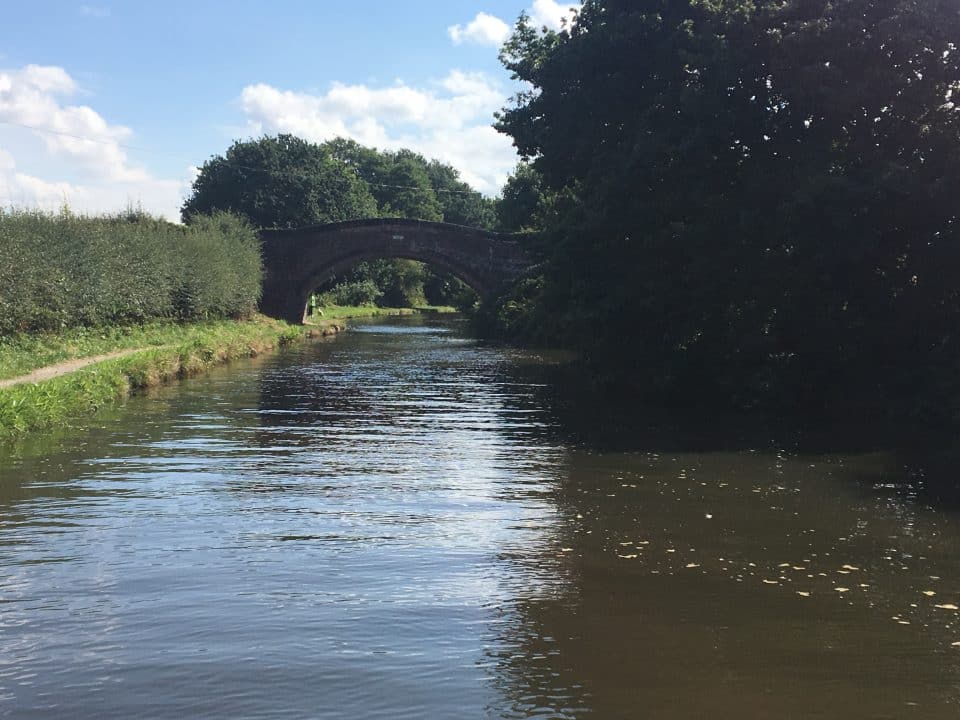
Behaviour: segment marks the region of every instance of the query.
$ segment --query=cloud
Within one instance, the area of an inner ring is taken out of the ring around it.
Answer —
[[[498,47],[506,41],[511,31],[509,25],[499,18],[480,11],[473,20],[464,27],[459,24],[448,27],[448,33],[454,44],[459,45],[465,42],[482,45],[490,45]]]
[[[507,103],[507,94],[485,75],[455,70],[428,88],[416,88],[401,82],[385,87],[334,83],[326,93],[319,95],[280,89],[266,84],[247,85],[241,93],[241,104],[252,134],[271,133],[290,133],[314,142],[322,142],[339,136],[382,149],[410,148],[427,156],[450,164],[459,170],[463,179],[482,192],[492,194],[497,193],[518,160],[509,139],[492,129],[493,113]]]
[[[130,206],[139,207],[152,214],[162,216],[173,221],[179,220],[179,209],[190,185],[187,180],[169,180],[151,179],[135,183],[76,183],[64,180],[48,180],[26,173],[13,171],[13,166],[8,163],[4,165],[3,155],[4,151],[0,150],[0,207],[33,208],[54,212],[66,204],[76,213],[93,215],[120,211]]]
[[[0,121],[29,128],[41,135],[48,150],[51,154],[75,161],[93,176],[120,181],[142,180],[147,176],[143,170],[131,166],[121,143],[133,135],[130,129],[120,125],[111,125],[89,106],[62,104],[62,98],[76,94],[77,86],[64,69],[57,67],[29,65],[20,70],[0,73]]]
[[[0,70],[0,206],[16,205],[49,208],[68,203],[79,211],[91,213],[119,210],[129,203],[140,204],[147,210],[176,220],[184,188],[182,180],[159,180],[129,160],[124,144],[133,134],[130,128],[110,123],[90,106],[69,104],[69,100],[80,89],[63,67],[28,65],[16,70]],[[53,173],[60,176],[53,180],[47,178]]]
[[[466,42],[499,47],[507,40],[511,32],[511,27],[502,19],[484,12],[479,12],[474,19],[465,26],[459,24],[448,27],[448,34],[455,45],[460,45]],[[570,8],[579,7],[579,0],[571,0],[566,4],[551,0],[533,0],[532,6],[526,11],[534,27],[546,27],[557,32],[562,28],[564,19],[569,21],[574,15]]]
[[[102,6],[81,5],[79,9],[80,14],[84,16],[98,18],[105,18],[110,16],[111,14],[110,8]]]
[[[554,0],[534,0],[533,4],[528,13],[535,26],[544,26],[553,30],[561,30],[563,18],[569,20],[572,16],[570,8],[580,3],[571,3],[563,4],[559,3]]]

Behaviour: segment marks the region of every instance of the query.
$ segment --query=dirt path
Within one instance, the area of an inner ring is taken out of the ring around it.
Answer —
[[[109,360],[138,352],[145,348],[131,348],[100,355],[69,360],[40,368],[28,374],[13,378],[0,380],[0,389],[26,383],[34,383],[65,375],[101,361]]]

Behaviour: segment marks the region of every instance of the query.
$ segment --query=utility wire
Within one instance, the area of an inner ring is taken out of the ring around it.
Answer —
[[[32,125],[5,120],[0,120],[0,124],[32,130],[38,132],[51,134],[99,144],[119,147],[124,149],[147,153],[159,156],[164,154],[152,149],[129,145],[113,141],[94,138]],[[457,190],[451,189],[415,186],[405,186],[365,181],[369,187],[416,190],[424,192],[431,190],[436,193],[458,194],[467,196],[482,195],[478,190]],[[217,158],[220,162],[225,163],[234,168],[264,173],[275,177],[302,178],[310,178],[309,174],[304,172],[298,173],[289,170],[285,171],[277,171],[265,168],[249,166],[237,163],[221,156]]]
[[[155,154],[161,154],[154,150],[128,145],[110,140],[95,138],[37,126],[5,120],[0,120],[0,124],[28,129],[49,134],[63,136],[104,145],[112,145],[126,149],[133,150]]]

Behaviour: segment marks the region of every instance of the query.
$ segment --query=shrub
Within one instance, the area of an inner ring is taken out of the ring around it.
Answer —
[[[18,210],[0,212],[0,335],[59,330],[67,327],[121,325],[162,318],[190,320],[249,316],[258,302],[262,277],[262,265],[257,234],[248,224],[225,212],[197,219],[186,228],[135,211],[108,217],[82,217],[64,210],[57,214]]]

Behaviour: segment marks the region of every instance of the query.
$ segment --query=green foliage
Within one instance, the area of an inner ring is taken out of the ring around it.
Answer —
[[[195,216],[183,235],[188,241],[183,243],[178,258],[180,264],[178,275],[179,280],[174,287],[174,307],[177,318],[183,319],[249,316],[255,309],[260,293],[262,278],[259,237],[245,221],[224,212],[217,212],[213,215]]]
[[[530,163],[520,163],[513,174],[509,177],[503,189],[500,200],[496,205],[496,220],[498,229],[504,232],[518,232],[534,229],[541,225],[538,214],[546,200],[543,180],[539,172]]]
[[[463,312],[472,311],[476,305],[478,300],[476,292],[464,282],[449,272],[438,272],[434,271],[425,281],[423,285],[423,293],[429,306],[446,306],[453,307]]]
[[[0,335],[138,323],[158,318],[198,319],[248,316],[257,307],[262,271],[258,235],[245,222],[225,214],[199,218],[191,227],[182,227],[135,212],[112,217],[92,218],[77,216],[65,210],[56,215],[24,211],[0,211]]]
[[[434,221],[443,221],[442,209],[432,186],[422,158],[411,153],[402,151],[392,157],[383,176],[384,184],[377,191],[381,214],[387,217],[400,217]]]
[[[488,299],[480,306],[474,318],[475,324],[483,334],[502,340],[521,338],[529,343],[540,344],[565,345],[570,339],[562,334],[558,325],[559,316],[545,311],[543,300],[544,286],[545,281],[543,275],[522,280],[502,296]]]
[[[912,3],[895,0],[800,1],[586,0],[573,26],[559,33],[538,31],[523,17],[500,57],[516,78],[531,86],[500,114],[498,123],[541,177],[544,201],[532,215],[550,248],[543,291],[526,313],[557,318],[555,333],[577,340],[600,368],[619,383],[682,398],[837,412],[854,408],[943,419],[960,418],[960,296],[957,278],[960,259],[960,117],[954,95],[960,91],[960,14],[949,0]],[[523,227],[533,204],[516,202],[523,195],[516,175],[500,220],[507,227]]]
[[[322,307],[331,305],[359,307],[364,306],[373,306],[383,296],[383,292],[372,278],[363,278],[336,283],[333,287],[317,295],[317,304]]]
[[[475,191],[459,178],[459,173],[451,166],[434,160],[425,165],[425,170],[438,201],[444,222],[471,227],[492,229],[496,223],[495,202]]]
[[[416,261],[404,259],[386,259],[375,261],[369,264],[372,279],[383,292],[380,302],[383,306],[396,307],[415,307],[428,304],[424,293],[424,285],[430,274],[425,265]]]
[[[61,426],[86,417],[134,390],[151,387],[178,378],[198,373],[218,363],[237,358],[252,356],[302,336],[302,330],[281,322],[261,318],[254,322],[221,321],[178,325],[171,323],[162,328],[158,325],[141,334],[132,332],[123,336],[126,340],[151,344],[162,338],[165,342],[162,346],[149,348],[123,357],[97,363],[72,373],[39,383],[26,383],[0,389],[0,439],[55,426]],[[74,334],[63,335],[61,354],[70,355]],[[47,337],[45,345],[52,350],[56,343],[56,337]],[[125,346],[123,342],[113,348],[101,347],[101,351]]]
[[[256,140],[234,142],[223,156],[214,156],[202,166],[193,184],[192,193],[183,206],[182,215],[185,222],[192,222],[193,216],[217,210],[233,212],[246,218],[257,228],[283,228],[302,227],[378,215],[377,206],[369,188],[350,167],[336,159],[327,148],[290,135],[281,135],[274,137],[265,136]]]

